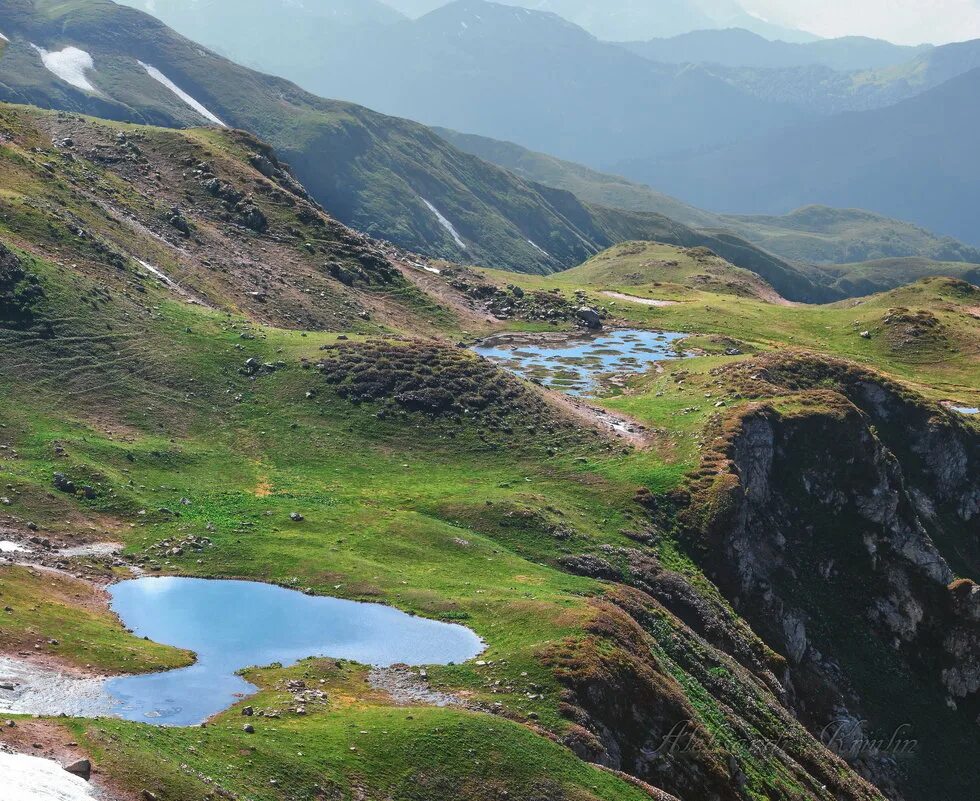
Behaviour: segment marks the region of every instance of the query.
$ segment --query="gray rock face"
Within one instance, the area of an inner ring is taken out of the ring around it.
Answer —
[[[980,465],[976,435],[903,396],[890,387],[867,381],[847,388],[857,406],[848,407],[844,396],[825,412],[820,405],[806,415],[784,417],[764,409],[745,416],[727,451],[737,483],[730,508],[710,539],[714,576],[767,642],[789,660],[796,693],[806,686],[804,715],[817,730],[843,716],[864,717],[863,700],[872,688],[853,682],[848,665],[853,653],[838,651],[839,642],[825,634],[829,618],[880,644],[876,653],[893,654],[895,668],[938,697],[936,714],[954,714],[961,699],[975,699],[980,690],[980,588],[971,582],[952,582],[956,574],[941,549],[958,542],[945,553],[953,558],[977,561],[976,529],[970,537],[970,523],[980,511]],[[887,759],[863,755],[851,762],[870,779],[898,778]],[[843,698],[843,705],[821,707],[820,698]]]

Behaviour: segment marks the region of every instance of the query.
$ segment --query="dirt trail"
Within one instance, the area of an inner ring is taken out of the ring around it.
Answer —
[[[640,297],[623,293],[610,291],[604,291],[600,294],[610,298],[652,307],[667,307],[677,305],[678,301],[660,300]]]

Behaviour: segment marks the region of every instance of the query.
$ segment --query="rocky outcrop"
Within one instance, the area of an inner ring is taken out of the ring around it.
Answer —
[[[595,615],[586,639],[569,640],[553,648],[547,657],[564,689],[561,711],[571,724],[563,742],[582,758],[637,777],[687,801],[745,801],[762,797],[776,801],[804,801],[811,799],[866,801],[883,797],[804,729],[771,691],[731,657],[714,648],[645,592],[619,587],[595,605]]]
[[[890,742],[894,731],[903,729],[919,740],[915,754],[896,754],[887,747],[843,748],[842,754],[895,798],[965,797],[967,781],[935,769],[930,763],[944,752],[938,737],[963,737],[975,760],[980,757],[976,727],[980,675],[980,597],[973,582],[953,582],[957,572],[977,569],[977,497],[980,490],[980,438],[968,425],[870,373],[836,361],[809,357],[769,358],[748,366],[776,399],[754,405],[720,424],[718,446],[704,458],[710,468],[691,488],[691,501],[680,517],[703,566],[758,633],[790,662],[786,686],[794,707],[813,732],[822,733],[851,719],[851,739]]]

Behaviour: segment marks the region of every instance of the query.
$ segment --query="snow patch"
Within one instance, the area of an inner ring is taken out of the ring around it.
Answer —
[[[149,76],[163,85],[186,104],[206,119],[222,127],[228,127],[224,122],[195,99],[179,87],[158,69],[141,61],[137,62],[142,66]]]
[[[538,245],[532,240],[528,239],[528,243],[537,250],[546,256],[550,258],[550,254]]]
[[[90,801],[95,798],[91,787],[86,781],[65,771],[60,765],[47,759],[21,754],[11,754],[0,751],[0,774],[3,778],[4,788],[3,797],[4,801]]]
[[[427,272],[437,275],[441,275],[442,271],[437,268],[429,266],[423,266],[422,269]]]
[[[6,541],[0,541],[0,553],[15,553],[28,552],[28,549],[17,543]]]
[[[420,198],[423,202],[435,216],[444,229],[451,235],[458,247],[462,249],[467,249],[466,245],[453,225],[434,205],[424,198]]]
[[[46,69],[60,79],[75,87],[92,93],[99,94],[98,90],[93,86],[86,76],[85,72],[94,70],[94,62],[91,55],[87,52],[72,46],[67,47],[60,51],[50,52],[36,45],[30,45],[38,52]]]
[[[164,284],[178,292],[183,292],[182,288],[175,282],[160,270],[152,265],[140,259],[135,260],[146,270],[161,280]]]
[[[1,31],[0,34],[0,41],[8,42],[10,41]]]

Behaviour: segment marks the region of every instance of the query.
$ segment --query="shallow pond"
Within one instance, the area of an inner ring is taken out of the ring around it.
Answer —
[[[951,406],[950,408],[955,411],[965,415],[975,415],[980,414],[980,408],[970,407]]]
[[[414,617],[389,607],[314,596],[261,583],[164,577],[129,580],[109,587],[112,608],[137,636],[196,652],[197,661],[190,667],[162,673],[114,678],[101,683],[97,695],[89,682],[78,685],[86,694],[86,704],[66,710],[56,709],[61,694],[66,703],[74,693],[74,685],[66,685],[60,692],[22,691],[18,703],[26,713],[55,714],[109,714],[131,720],[178,726],[199,724],[257,689],[235,673],[243,668],[281,663],[288,666],[310,656],[327,656],[382,667],[398,663],[420,665],[464,662],[481,652],[484,644],[472,631],[462,626]],[[18,700],[5,706],[17,712]],[[42,699],[48,704],[44,709],[36,708]]]
[[[593,395],[601,388],[601,377],[619,373],[641,373],[655,362],[686,357],[675,349],[675,343],[688,335],[680,333],[627,329],[591,334],[577,334],[505,335],[485,340],[473,348],[476,353],[525,378],[539,380],[543,385],[575,395]]]

